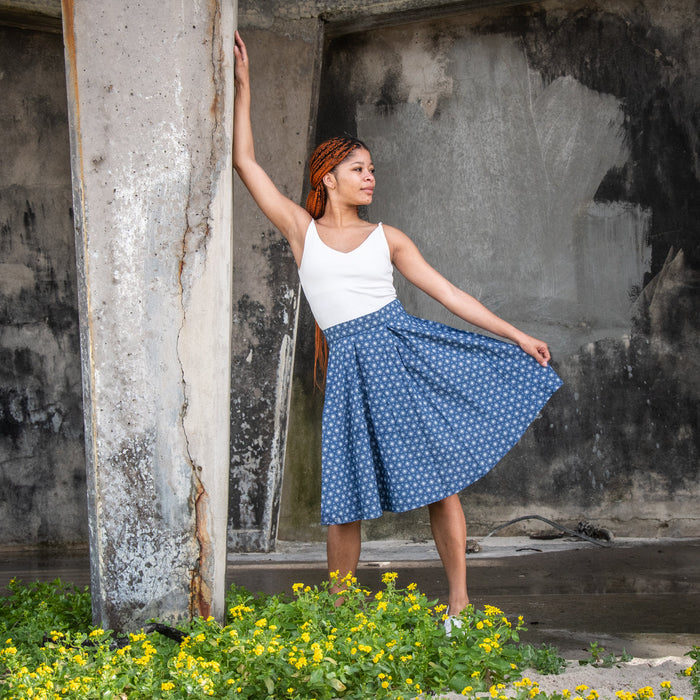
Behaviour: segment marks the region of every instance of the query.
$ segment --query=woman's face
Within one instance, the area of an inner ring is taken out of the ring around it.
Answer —
[[[374,168],[369,151],[363,148],[356,148],[330,173],[324,179],[329,196],[340,197],[355,205],[366,205],[371,203],[375,186]]]

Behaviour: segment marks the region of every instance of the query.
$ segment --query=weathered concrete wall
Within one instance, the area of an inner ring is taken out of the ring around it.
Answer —
[[[370,143],[380,183],[368,218],[390,222],[408,232],[437,269],[515,324],[550,341],[564,385],[517,448],[492,472],[463,495],[469,521],[479,533],[530,511],[568,522],[587,517],[628,535],[697,534],[700,518],[697,405],[700,371],[695,350],[698,343],[698,133],[700,29],[696,2],[679,0],[671,5],[650,0],[631,7],[613,2],[548,3],[497,10],[483,10],[335,36],[325,50],[317,140],[345,130]],[[316,441],[318,402],[311,398],[308,380],[295,383],[292,414],[302,427],[290,433],[288,474],[318,474]],[[369,523],[368,536],[427,535],[426,513],[422,511]],[[450,318],[440,306],[400,281],[398,291],[409,311],[440,320]],[[318,489],[311,494],[284,537],[315,531]],[[301,313],[299,358],[308,358],[310,320]]]
[[[60,35],[0,27],[0,133],[3,137],[0,152],[0,542],[5,545],[86,542],[87,520],[75,256],[71,198],[70,165],[62,41]]]
[[[377,206],[368,214],[403,227],[440,269],[513,321],[550,339],[565,386],[513,454],[464,496],[468,519],[479,532],[529,510],[568,520],[584,517],[603,521],[622,534],[697,534],[697,315],[698,127],[698,17],[692,1],[620,3],[494,3],[510,9],[463,11],[484,3],[431,0],[307,0],[297,3],[245,0],[240,6],[240,23],[253,55],[256,151],[285,193],[302,202],[305,162],[316,116],[322,34],[333,39],[327,48],[319,133],[346,129],[368,139],[380,164]],[[75,313],[68,212],[65,118],[54,104],[59,81],[39,76],[61,45],[22,32],[15,43],[3,41],[2,163],[0,197],[3,263],[14,266],[0,281],[3,309],[24,309],[22,319],[10,313],[1,331],[2,387],[13,398],[3,416],[1,526],[5,543],[15,541],[17,516],[30,525],[26,541],[72,541],[85,538],[84,482],[80,438]],[[320,489],[320,396],[311,392],[311,319],[305,302],[299,303],[296,269],[281,239],[236,182],[231,429],[231,549],[272,547],[278,522],[282,538],[322,537],[318,521]],[[165,301],[181,293],[172,283],[177,233],[164,242],[162,234],[172,213],[140,194],[130,201],[134,230],[113,239],[107,259],[122,261],[112,283],[127,300],[133,282],[146,307],[119,309],[119,322],[149,338],[169,328],[170,351],[147,359],[117,338],[129,387],[141,387],[151,404],[134,415],[152,432],[159,461],[163,456],[159,410],[194,417],[194,403],[149,391],[172,368],[172,331],[179,319]],[[163,87],[133,95],[125,77],[93,102],[103,106],[104,137],[129,141],[104,115],[113,112],[133,126],[133,109],[177,96],[154,142],[133,152],[134,169],[149,168],[145,192],[190,192],[189,180],[175,177],[187,148],[174,145],[183,123],[182,94],[154,74]],[[58,0],[0,0],[0,23],[58,25]],[[173,41],[164,63],[178,62],[177,32],[158,17],[159,40],[119,29],[119,64],[149,45]],[[429,535],[424,511],[371,522],[368,536]],[[440,307],[402,286],[400,292],[408,308],[429,317],[447,319]],[[126,490],[125,499],[168,490],[165,465],[150,482]],[[169,444],[182,482],[194,495],[179,432]],[[85,161],[90,178],[122,178],[94,153]],[[143,268],[126,265],[140,235],[152,254]],[[40,171],[22,149],[22,136],[42,158]],[[165,166],[151,155],[161,143],[169,143]],[[162,315],[162,327],[144,331],[142,320]],[[293,403],[285,431],[293,354]],[[293,348],[297,307],[301,340]],[[9,80],[21,87],[8,102]],[[134,446],[125,462],[140,463]],[[127,207],[125,189],[114,202]],[[144,529],[154,513],[145,505]],[[56,184],[63,172],[63,200]]]
[[[169,1],[105,4],[97,0],[64,3],[63,14],[78,264],[93,600],[95,618],[115,629],[138,627],[151,617],[176,618],[194,614],[223,616],[228,482],[232,186],[231,153],[234,4],[228,0],[197,7]]]
[[[260,212],[240,181],[235,179],[234,291],[231,414],[232,426],[231,447],[229,543],[232,550],[267,550],[275,543],[287,431],[290,384],[293,362],[299,286],[295,263],[286,242]],[[304,165],[308,150],[315,67],[319,58],[318,20],[285,23],[284,35],[279,27],[257,29],[240,26],[251,57],[253,96],[252,112],[257,158],[272,175],[282,191],[297,202],[301,200]]]

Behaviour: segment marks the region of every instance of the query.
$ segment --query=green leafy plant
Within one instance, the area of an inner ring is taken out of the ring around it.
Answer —
[[[344,589],[339,597],[328,584],[318,588],[295,584],[292,596],[253,596],[243,589],[232,588],[227,596],[228,618],[223,627],[210,617],[179,626],[185,636],[180,644],[160,635],[140,632],[120,641],[109,631],[90,627],[88,595],[59,583],[24,587],[14,581],[3,607],[14,612],[2,619],[3,644],[0,648],[0,696],[22,698],[176,698],[209,697],[311,699],[413,698],[428,689],[473,693],[519,677],[518,633],[523,620],[513,624],[493,605],[477,611],[471,605],[461,617],[463,626],[448,638],[442,625],[446,607],[428,601],[413,583],[403,590],[396,587],[396,573],[386,573],[383,578],[384,588],[376,593],[360,587],[352,576],[340,582]],[[38,616],[31,615],[36,606],[42,609]]]
[[[683,675],[689,677],[691,685],[694,690],[694,700],[700,700],[700,646],[693,646],[691,650],[686,654],[695,662],[683,672]]]
[[[0,635],[4,636],[11,635],[15,642],[28,645],[40,645],[47,633],[52,630],[62,631],[88,629],[91,623],[91,598],[88,589],[80,589],[70,584],[66,584],[57,579],[51,582],[33,582],[25,585],[13,578],[7,586],[9,594],[0,598]]]
[[[609,653],[601,646],[596,641],[589,645],[590,658],[578,660],[580,665],[588,665],[601,668],[610,668],[620,663],[629,661],[633,658],[623,649],[622,654],[618,656],[613,653]]]
[[[561,661],[553,647],[535,648],[518,644],[522,618],[513,624],[493,605],[478,611],[470,605],[461,616],[462,626],[447,637],[444,630],[445,607],[427,599],[413,583],[403,589],[396,588],[396,573],[385,573],[381,590],[374,592],[360,587],[352,576],[338,583],[345,588],[337,595],[328,584],[318,588],[295,584],[291,595],[255,596],[240,588],[231,588],[227,597],[228,617],[224,624],[204,618],[173,628],[151,626],[125,637],[90,625],[90,602],[88,592],[60,583],[23,585],[13,580],[7,597],[0,601],[0,697],[16,700],[127,700],[205,698],[241,698],[260,700],[365,700],[369,698],[404,700],[451,691],[476,700],[485,697],[500,700],[597,700],[598,693],[584,686],[547,695],[534,683],[520,674],[534,660],[541,668],[555,668]],[[653,696],[652,688],[641,688],[635,693],[618,691],[618,700],[644,700]],[[699,647],[689,653],[696,663],[686,671],[697,689]],[[604,664],[606,650],[592,644],[591,660]],[[670,682],[660,688],[661,700],[673,700]],[[147,631],[155,627],[175,638]]]
[[[529,668],[535,669],[538,673],[546,675],[557,675],[563,672],[567,666],[566,660],[560,656],[558,649],[548,644],[542,644],[539,648],[532,645],[521,645],[520,650],[524,664]]]

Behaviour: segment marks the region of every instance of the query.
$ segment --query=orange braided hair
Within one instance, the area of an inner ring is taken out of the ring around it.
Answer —
[[[317,146],[311,156],[309,163],[309,175],[311,188],[306,201],[306,209],[315,220],[324,215],[327,200],[327,193],[323,181],[323,177],[332,171],[349,156],[351,152],[358,148],[368,150],[365,144],[358,139],[351,137],[339,136],[328,139]],[[314,383],[319,389],[323,390],[328,362],[328,346],[324,335],[318,324],[315,324]]]

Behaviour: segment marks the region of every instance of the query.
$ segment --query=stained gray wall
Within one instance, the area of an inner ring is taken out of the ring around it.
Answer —
[[[369,143],[379,179],[369,218],[404,229],[440,271],[514,324],[549,341],[564,385],[518,446],[494,471],[462,495],[469,523],[481,534],[516,516],[534,512],[570,523],[585,518],[603,523],[622,535],[697,534],[699,521],[698,426],[698,230],[699,201],[698,132],[700,34],[696,2],[680,0],[672,4],[647,1],[630,8],[614,2],[549,3],[476,11],[347,33],[341,27],[324,48],[317,140],[346,130]],[[292,415],[300,428],[290,432],[287,474],[299,487],[282,506],[281,537],[317,532],[318,490],[299,474],[318,476],[317,423],[320,402],[312,397],[309,379],[310,319],[302,308],[298,361]],[[425,511],[368,522],[367,535],[428,534]],[[399,293],[409,312],[464,326],[422,293],[399,280]],[[305,497],[303,513],[291,505]]]
[[[234,249],[231,426],[231,462],[229,492],[229,546],[231,550],[266,550],[275,545],[286,444],[291,376],[294,359],[295,332],[299,299],[299,286],[295,263],[285,240],[259,210],[241,182],[237,178],[234,187]],[[253,95],[252,114],[257,159],[273,176],[278,187],[295,201],[301,201],[302,179],[309,141],[314,91],[314,72],[320,49],[318,20],[302,18],[284,26],[261,28],[240,26],[251,58]]]
[[[463,12],[478,3],[431,0],[304,0],[246,0],[239,3],[239,23],[253,53],[254,113],[257,153],[286,193],[302,202],[306,154],[316,139],[315,122],[320,93],[319,137],[343,128],[369,139],[380,166],[376,208],[368,214],[405,228],[435,265],[506,317],[550,341],[565,385],[513,454],[465,494],[464,503],[474,533],[531,510],[572,522],[583,516],[609,524],[620,534],[697,534],[698,262],[698,16],[694,2],[507,4],[510,10]],[[60,37],[2,28],[2,78],[0,174],[1,327],[0,536],[2,542],[85,541],[87,528],[65,95]],[[295,267],[278,233],[260,216],[237,182],[235,204],[231,490],[229,548],[272,547],[277,533],[285,539],[319,537],[321,397],[311,391],[311,323],[307,305],[299,299]],[[0,22],[60,29],[59,0],[0,0]],[[425,512],[383,518],[367,526],[367,536],[429,536]],[[401,286],[401,295],[409,309],[445,321],[440,307]],[[291,409],[287,414],[292,354],[294,358]],[[293,344],[298,303],[300,343]]]
[[[0,150],[0,544],[85,542],[87,538],[86,494],[75,259],[63,51],[61,35],[0,26],[0,132],[3,141]]]

